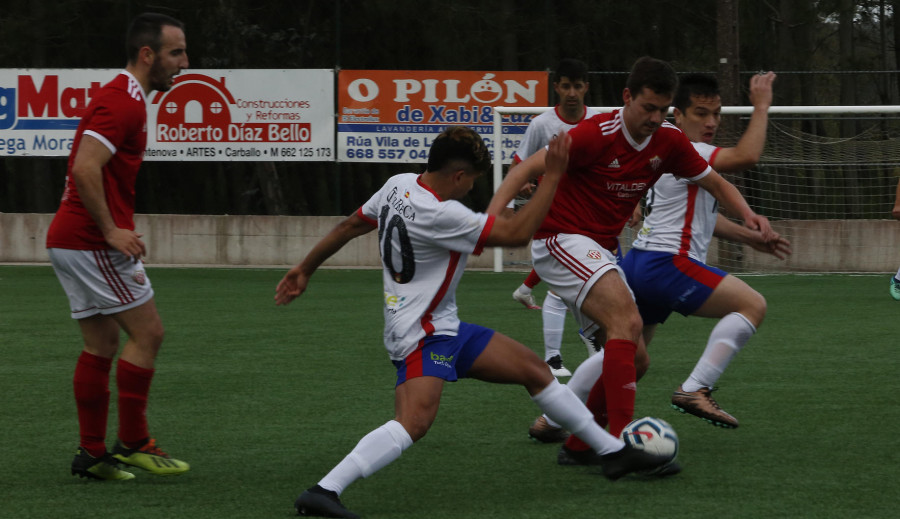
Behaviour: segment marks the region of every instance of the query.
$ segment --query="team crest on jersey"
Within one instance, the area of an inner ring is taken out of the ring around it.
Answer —
[[[650,159],[649,163],[653,171],[656,172],[659,168],[661,164],[661,160],[658,155]]]
[[[145,272],[142,270],[137,270],[132,273],[132,278],[137,284],[142,286],[145,284],[146,280]]]
[[[589,250],[586,257],[597,260],[601,260],[605,258],[601,251],[595,250]]]

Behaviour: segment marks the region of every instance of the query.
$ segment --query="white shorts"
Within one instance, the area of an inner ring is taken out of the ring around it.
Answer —
[[[616,270],[624,281],[625,276],[618,264],[615,254],[602,247],[595,241],[585,236],[576,234],[559,234],[549,238],[532,240],[532,258],[535,271],[551,290],[563,300],[575,317],[580,327],[588,337],[599,329],[596,323],[581,313],[580,309],[591,288],[603,275],[612,270]]]
[[[49,248],[48,253],[55,272],[69,300],[72,319],[81,319],[98,314],[113,314],[139,306],[150,300],[154,295],[149,278],[145,275],[142,261],[135,262],[120,252],[113,250],[75,250],[55,248]]]

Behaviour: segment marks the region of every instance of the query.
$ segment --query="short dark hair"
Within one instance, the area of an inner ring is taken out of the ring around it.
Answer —
[[[691,97],[711,98],[720,96],[718,81],[714,76],[708,74],[694,73],[682,76],[679,80],[678,88],[672,104],[683,113],[692,105]]]
[[[174,26],[184,31],[184,24],[180,21],[170,16],[159,13],[142,13],[132,20],[127,32],[126,39],[126,56],[129,64],[137,61],[139,50],[145,46],[150,47],[154,52],[158,52],[162,46],[161,35],[163,26]]]
[[[562,77],[566,77],[571,81],[576,81],[581,80],[587,83],[588,79],[588,68],[586,64],[580,60],[569,58],[563,58],[558,64],[553,77],[553,82],[558,83]]]
[[[430,148],[427,166],[428,172],[438,172],[454,161],[462,161],[468,163],[476,172],[485,173],[491,169],[491,156],[479,134],[470,128],[462,126],[450,126],[440,133],[435,139]]]
[[[639,95],[644,88],[648,88],[657,94],[673,94],[676,90],[678,83],[678,77],[671,65],[664,61],[647,56],[640,58],[635,62],[627,79],[626,86],[633,97]]]

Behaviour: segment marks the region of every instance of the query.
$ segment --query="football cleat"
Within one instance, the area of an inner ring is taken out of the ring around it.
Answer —
[[[536,310],[540,310],[541,306],[537,305],[534,297],[532,293],[527,294],[520,292],[518,288],[513,292],[512,296],[514,300],[524,305],[527,309]]]
[[[155,439],[149,439],[142,447],[130,449],[124,446],[118,439],[112,453],[114,458],[125,464],[140,468],[153,474],[162,476],[177,475],[187,472],[190,468],[189,464],[183,461],[172,458],[157,446]]]
[[[295,509],[300,516],[311,516],[330,517],[350,519],[358,519],[359,516],[345,508],[338,497],[337,493],[325,489],[317,485],[301,493],[295,502]]]
[[[650,477],[662,478],[676,475],[682,472],[682,466],[676,461],[672,461],[662,466],[645,472],[639,475]]]
[[[890,293],[891,297],[895,300],[900,300],[900,281],[898,281],[896,277],[892,277],[890,283]]]
[[[571,435],[561,427],[557,427],[550,424],[542,414],[534,422],[529,428],[528,434],[530,438],[542,443],[558,443],[564,441]]]
[[[134,474],[120,469],[117,461],[106,452],[103,456],[97,457],[91,456],[84,448],[80,447],[77,450],[71,466],[71,473],[80,477],[101,480],[106,480],[110,481],[115,480],[121,481],[133,479],[135,478]]]
[[[603,345],[597,343],[595,335],[587,336],[584,334],[583,330],[579,329],[578,334],[580,338],[587,348],[589,357],[592,356],[602,350]]]
[[[577,451],[570,449],[564,445],[558,452],[557,464],[569,466],[575,465],[590,466],[601,465],[603,462],[603,457],[591,449],[581,451]]]
[[[728,413],[721,409],[716,401],[712,398],[711,393],[714,389],[704,387],[694,392],[684,392],[680,386],[674,393],[671,400],[672,407],[679,411],[697,416],[716,426],[724,428],[737,428],[739,424],[738,420]]]
[[[667,465],[672,466],[672,470],[678,470],[671,475],[680,471],[680,465],[674,464],[672,456],[655,454],[635,448],[630,445],[626,444],[621,450],[600,456],[600,464],[603,475],[610,480],[615,480],[632,473],[645,473],[662,472]]]
[[[552,374],[556,377],[568,377],[572,375],[572,374],[568,369],[563,366],[561,356],[559,355],[555,355],[545,361],[550,366]]]

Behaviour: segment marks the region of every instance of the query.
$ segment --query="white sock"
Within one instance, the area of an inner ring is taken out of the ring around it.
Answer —
[[[572,391],[581,401],[586,402],[591,390],[602,374],[605,349],[590,357],[580,364],[571,377],[567,384]]]
[[[705,350],[689,377],[682,386],[683,391],[688,392],[696,391],[703,387],[712,388],[739,350],[740,351],[754,333],[756,329],[747,318],[737,312],[733,312],[722,318],[712,331]]]
[[[897,274],[896,273],[894,277],[899,280],[900,280],[900,270],[899,268]]]
[[[340,495],[347,486],[361,477],[367,477],[397,459],[414,442],[401,424],[393,419],[369,433],[361,439],[353,450],[318,483],[324,489],[333,491]]]
[[[532,290],[532,288],[527,286],[523,283],[515,290],[518,292],[524,295],[526,295],[531,294]]]
[[[562,338],[567,314],[567,307],[563,300],[553,293],[548,291],[543,302],[542,311],[543,330],[545,354],[545,360],[549,360],[552,357],[560,354]]]
[[[602,374],[602,366],[605,350],[601,350],[581,363],[575,371],[566,385],[582,402],[586,402],[592,388]],[[548,424],[555,427],[560,427],[560,425],[545,415]]]
[[[621,449],[624,443],[604,430],[595,422],[592,414],[571,390],[554,379],[551,383],[540,392],[532,397],[533,401],[538,405],[547,416],[586,443],[600,454],[607,454]]]

